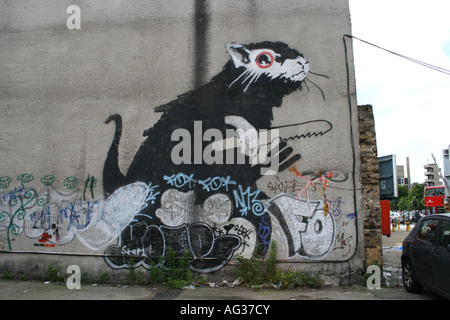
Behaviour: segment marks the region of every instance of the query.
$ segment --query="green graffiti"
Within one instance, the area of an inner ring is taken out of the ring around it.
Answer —
[[[50,186],[54,183],[55,179],[56,178],[52,175],[47,175],[43,177],[42,177],[40,181],[41,181],[42,184],[46,187]]]
[[[17,222],[24,219],[26,214],[26,206],[30,204],[37,196],[36,192],[31,189],[27,189],[22,197],[13,197],[9,200],[9,204],[11,211],[4,211],[0,212],[0,223],[3,223],[6,219],[10,219],[6,228],[7,240],[9,250],[12,250],[11,243],[11,236],[17,235],[20,233],[21,229]]]
[[[34,180],[34,176],[30,174],[23,174],[17,177],[17,179],[23,183],[28,183]]]
[[[95,178],[92,176],[93,177],[89,177],[86,179],[85,186],[86,188],[91,189],[95,188],[97,184],[98,180],[99,179]]]
[[[79,178],[75,177],[67,177],[64,181],[64,186],[66,186],[69,190],[77,188],[78,182],[79,182]]]
[[[13,179],[7,176],[3,176],[1,177],[0,178],[0,189],[4,189],[8,188],[12,180]]]

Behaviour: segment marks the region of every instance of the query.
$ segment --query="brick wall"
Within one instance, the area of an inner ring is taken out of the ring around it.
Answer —
[[[364,254],[365,258],[364,267],[366,268],[371,265],[377,265],[381,267],[383,263],[382,250],[381,215],[379,188],[379,172],[377,154],[377,149],[375,125],[373,113],[373,109],[371,105],[358,106],[358,117],[359,125],[361,161],[361,171],[363,202],[364,224]]]

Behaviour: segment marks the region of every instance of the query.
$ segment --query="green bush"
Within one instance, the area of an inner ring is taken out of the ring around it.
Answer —
[[[129,271],[128,269],[128,274],[127,283],[131,285],[134,284],[135,284],[135,265],[134,259],[131,258],[129,261],[128,265]]]
[[[180,289],[185,286],[193,282],[194,279],[189,265],[190,261],[190,252],[186,251],[182,258],[178,257],[175,251],[171,248],[169,248],[166,255],[165,265],[167,269],[166,268],[166,273],[167,285],[175,289]]]
[[[153,262],[150,266],[147,278],[148,284],[165,284],[174,289],[180,289],[194,282],[194,277],[190,268],[190,263],[191,257],[190,252],[185,252],[182,257],[178,256],[176,252],[173,248],[168,248],[165,257],[161,257],[158,264]]]
[[[323,282],[320,277],[303,272],[279,269],[276,262],[277,250],[275,242],[272,242],[268,258],[265,261],[262,257],[255,256],[249,259],[238,257],[238,263],[235,271],[236,275],[240,280],[241,284],[256,287],[272,287],[287,288],[292,287],[299,288],[303,287],[314,288],[318,288],[322,286]]]
[[[289,269],[285,270],[280,269],[278,272],[278,277],[277,282],[280,288],[287,288],[291,287],[300,288],[306,287],[307,288],[319,288],[323,285],[323,281],[319,276],[311,275],[305,272],[301,272],[293,271]]]
[[[165,271],[161,266],[156,264],[153,261],[150,265],[150,269],[148,272],[148,283],[151,284],[155,285],[164,283],[165,279]]]
[[[99,276],[99,281],[97,281],[101,284],[107,284],[109,281],[109,275],[108,271],[106,271],[102,272]]]
[[[13,276],[11,272],[7,270],[3,270],[5,271],[2,271],[2,279],[9,280],[13,279]]]
[[[51,264],[50,262],[47,267],[47,273],[43,278],[44,281],[49,281],[55,283],[63,282],[65,281],[64,276],[58,266],[53,266],[52,262]]]

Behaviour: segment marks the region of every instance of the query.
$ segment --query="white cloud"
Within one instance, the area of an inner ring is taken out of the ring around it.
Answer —
[[[442,168],[442,150],[450,145],[450,136],[448,128],[450,117],[450,75],[434,71],[358,41],[354,40],[354,53],[358,104],[371,104],[374,108],[379,156],[397,154],[397,164],[406,164],[406,156],[410,159],[412,182],[424,182],[424,165],[433,161],[431,154],[435,155],[438,163]],[[450,20],[447,15],[450,10],[450,0],[430,0],[426,2],[416,0],[372,1],[350,0],[350,7],[352,19],[352,32],[354,36],[409,57],[448,69],[450,69]]]

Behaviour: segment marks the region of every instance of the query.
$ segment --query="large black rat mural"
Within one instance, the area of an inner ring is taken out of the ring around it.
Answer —
[[[268,198],[257,187],[256,183],[264,173],[264,168],[276,166],[275,172],[284,170],[301,158],[288,144],[288,139],[273,139],[274,135],[267,141],[265,149],[260,147],[262,136],[272,128],[273,108],[282,107],[282,98],[300,89],[309,71],[309,63],[301,53],[280,42],[263,42],[245,45],[234,43],[225,46],[230,59],[219,73],[206,84],[194,90],[181,95],[176,99],[155,109],[162,117],[142,134],[145,138],[126,173],[121,172],[118,160],[120,139],[123,127],[121,116],[116,114],[110,116],[105,123],[115,123],[115,134],[104,165],[103,184],[106,197],[113,195],[118,190],[135,186],[145,190],[145,199],[131,223],[121,232],[118,244],[107,249],[105,255],[106,263],[115,268],[127,267],[131,257],[137,265],[149,267],[152,262],[158,262],[169,247],[181,255],[188,250],[191,254],[191,269],[200,272],[210,272],[220,269],[236,252],[240,252],[246,247],[253,247],[255,252],[264,254],[267,250],[271,235],[271,219],[263,201]],[[241,144],[228,148],[213,148],[221,143],[221,138],[230,138],[230,132],[234,132]],[[322,120],[308,135],[321,135],[331,129],[331,124]],[[254,154],[244,147],[253,144],[258,155],[267,160],[254,163]]]
[[[212,128],[221,130],[225,134],[225,130],[232,127],[224,121],[227,116],[240,117],[256,129],[270,129],[272,118],[272,108],[281,106],[283,97],[302,87],[301,85],[309,70],[308,61],[298,52],[281,43],[264,42],[245,46],[237,44],[228,45],[227,50],[231,58],[220,73],[207,84],[194,91],[182,95],[177,99],[165,105],[157,107],[155,111],[164,113],[155,125],[144,132],[146,138],[125,175],[120,172],[118,165],[118,148],[122,127],[120,115],[110,116],[106,122],[116,121],[116,133],[105,163],[103,177],[103,185],[106,193],[111,193],[119,187],[137,181],[161,183],[161,172],[167,174],[189,171],[199,174],[205,170],[204,166],[194,166],[174,165],[170,153],[179,141],[172,141],[171,136],[176,129],[183,128],[194,134],[194,121],[202,121],[202,131]],[[208,166],[209,176],[214,173],[223,176],[231,174],[241,177],[246,184],[251,184],[257,180],[259,168],[250,169],[245,166]]]

